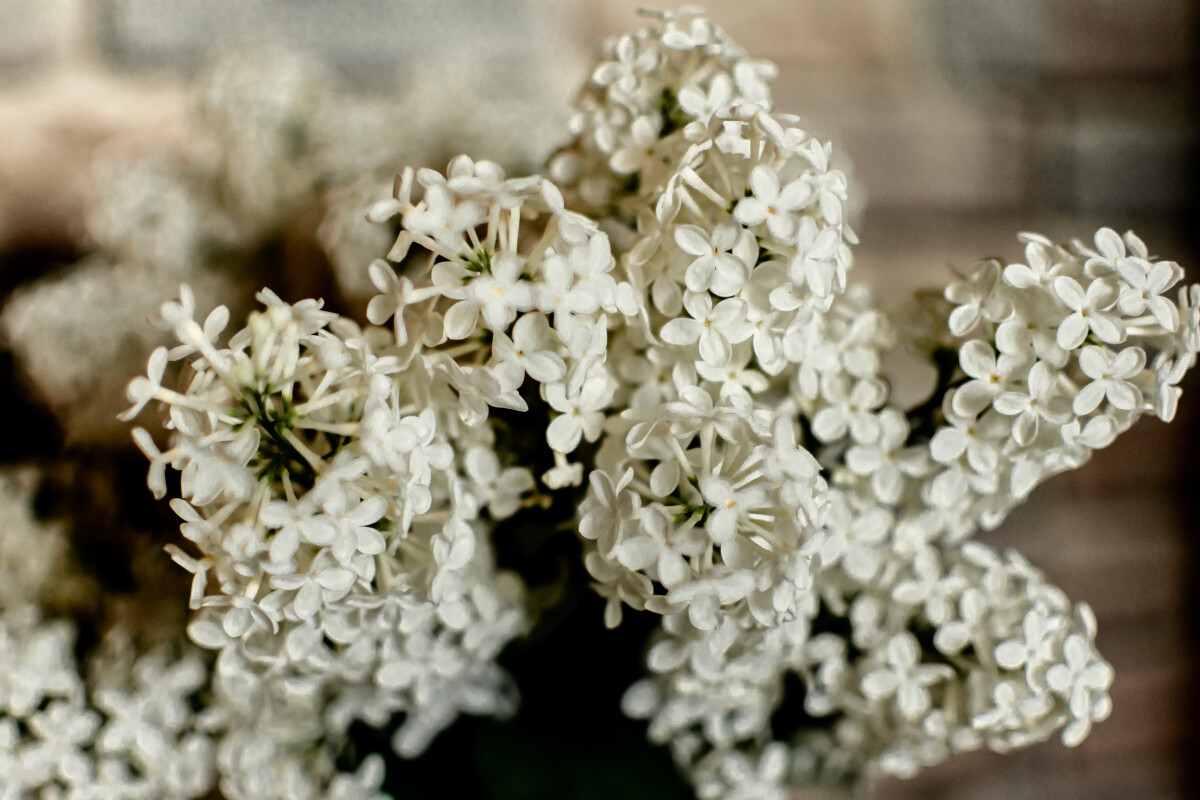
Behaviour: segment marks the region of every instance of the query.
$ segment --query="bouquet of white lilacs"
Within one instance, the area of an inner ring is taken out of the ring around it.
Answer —
[[[204,315],[187,286],[159,314],[177,344],[153,351],[147,374],[130,383],[128,420],[153,404],[164,411],[165,438],[135,428],[155,496],[166,496],[177,472],[182,539],[167,551],[192,576],[190,650],[172,667],[161,654],[131,656],[125,698],[163,685],[137,676],[176,669],[175,695],[203,697],[204,711],[174,716],[141,699],[130,706],[167,734],[104,734],[126,707],[65,678],[30,701],[6,671],[0,757],[29,767],[5,771],[12,796],[199,797],[216,787],[227,798],[385,797],[379,757],[346,773],[342,756],[353,723],[390,728],[393,750],[413,758],[462,713],[503,716],[516,711],[517,690],[496,659],[539,620],[519,564],[498,566],[493,537],[499,523],[520,534],[523,516],[559,512],[563,536],[577,536],[608,627],[620,626],[626,609],[662,617],[646,652],[646,675],[625,692],[624,713],[645,720],[701,798],[785,797],[798,786],[847,786],[878,772],[906,776],[959,752],[1027,746],[1057,732],[1072,746],[1109,713],[1112,669],[1094,649],[1095,619],[1016,553],[999,553],[970,537],[997,524],[1045,478],[1080,465],[1145,413],[1172,418],[1182,376],[1200,350],[1200,286],[1178,290],[1180,267],[1151,257],[1140,239],[1102,228],[1087,245],[1022,234],[1026,263],[983,262],[945,291],[949,315],[898,327],[863,286],[848,283],[856,238],[846,218],[849,182],[831,163],[832,148],[771,107],[772,64],[750,58],[697,10],[656,14],[651,28],[610,41],[575,105],[571,143],[550,158],[547,177],[508,178],[498,165],[461,155],[443,172],[406,169],[366,217],[399,233],[390,251],[367,268],[377,292],[360,324],[309,299],[290,304],[265,288],[244,327],[225,338],[230,315],[222,306]],[[890,401],[882,366],[901,343],[924,345],[940,374],[931,398],[908,410]],[[71,726],[34,724],[46,697],[71,702]],[[5,619],[5,643],[30,641],[37,621]],[[170,772],[171,759],[186,751],[191,773]]]

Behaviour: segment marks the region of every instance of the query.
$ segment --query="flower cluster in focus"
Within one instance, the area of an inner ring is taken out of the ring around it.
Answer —
[[[72,632],[17,610],[0,616],[0,652],[10,652],[0,684],[0,770],[28,787],[89,785],[103,797],[202,797],[215,787],[227,798],[383,798],[383,760],[372,755],[348,773],[342,760],[355,723],[388,730],[395,753],[416,758],[461,714],[505,717],[518,711],[518,688],[496,658],[541,622],[520,564],[499,566],[496,528],[521,536],[533,513],[557,515],[557,536],[572,537],[610,629],[632,614],[655,615],[643,676],[625,691],[621,710],[641,720],[704,800],[787,797],[794,787],[849,784],[878,773],[907,776],[961,752],[1022,747],[1055,735],[1073,747],[1110,713],[1111,667],[1095,649],[1096,620],[1016,552],[999,553],[972,537],[996,526],[1044,479],[1080,466],[1143,415],[1173,418],[1181,379],[1200,351],[1200,290],[1135,236],[1101,228],[1087,244],[1021,234],[1025,263],[980,262],[946,289],[947,314],[927,320],[937,383],[927,400],[909,408],[895,402],[883,369],[905,336],[866,287],[853,283],[852,187],[830,147],[772,105],[773,64],[751,58],[698,11],[656,13],[648,29],[609,41],[575,103],[568,143],[549,158],[545,176],[509,177],[498,164],[459,155],[442,171],[406,168],[365,217],[397,238],[363,269],[375,291],[361,323],[308,298],[291,304],[265,288],[244,326],[226,336],[230,315],[223,305],[204,315],[189,287],[161,307],[158,323],[173,339],[129,386],[127,420],[157,409],[163,430],[134,429],[156,498],[175,487],[182,537],[167,552],[191,576],[189,648],[175,657],[110,645],[105,680],[86,690],[78,675],[22,667],[70,649]]]

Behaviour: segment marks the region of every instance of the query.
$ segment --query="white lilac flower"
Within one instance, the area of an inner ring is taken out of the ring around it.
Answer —
[[[786,800],[790,793],[786,780],[789,769],[789,757],[788,748],[780,742],[773,742],[757,754],[746,753],[739,750],[718,750],[706,757],[696,768],[696,790],[698,798],[728,798],[732,800],[750,800],[755,797],[764,800]]]
[[[757,255],[757,246],[752,235],[744,229],[729,222],[721,222],[710,235],[696,225],[682,225],[675,228],[674,237],[679,248],[688,254],[696,257],[688,267],[685,275],[685,285],[690,292],[702,292],[708,290],[721,297],[728,297],[737,293],[749,278],[750,270]]]
[[[1034,358],[1044,361],[1061,370],[1068,363],[1068,351],[1059,345],[1057,339],[1057,315],[1052,311],[1055,301],[1046,293],[1038,293],[1030,297],[1012,297],[1012,314],[996,327],[995,339],[997,351],[1026,362]]]
[[[960,361],[963,371],[971,378],[953,394],[953,408],[956,414],[967,416],[978,416],[1000,394],[1012,383],[1022,363],[1015,357],[1002,354],[998,357],[990,345],[978,340],[973,340],[965,343],[960,351]]]
[[[669,517],[661,506],[656,505],[642,511],[642,519],[636,534],[624,538],[612,551],[614,560],[632,571],[646,571],[658,580],[669,590],[692,576],[692,571],[685,558],[699,554],[703,550],[704,540],[694,528],[674,537],[676,542],[671,542],[668,537],[673,533]]]
[[[970,276],[963,280],[952,283],[946,288],[944,295],[947,300],[956,306],[949,316],[948,323],[950,332],[956,336],[964,336],[977,326],[981,318],[991,320],[997,316],[997,301],[995,289],[999,276],[999,265],[993,261],[985,261],[975,268]],[[1022,276],[1019,271],[1015,275]]]
[[[454,191],[445,184],[431,181],[426,187],[425,197],[410,209],[404,209],[404,226],[416,235],[431,238],[438,246],[453,254],[459,253],[465,246],[464,239],[465,233],[483,221],[484,210],[473,200],[458,202]],[[427,177],[430,173],[423,173],[417,177]]]
[[[1057,336],[1058,344],[1069,351],[1080,346],[1090,332],[1102,341],[1112,344],[1121,342],[1125,335],[1124,326],[1118,318],[1109,312],[1117,300],[1117,293],[1112,284],[1102,279],[1092,281],[1085,291],[1075,279],[1065,275],[1059,275],[1053,282],[1054,293],[1073,312],[1063,319],[1059,326]]]
[[[841,237],[837,228],[829,227],[819,230],[811,217],[806,216],[800,222],[795,251],[788,265],[788,275],[795,286],[805,285],[816,298],[827,298],[834,292],[843,290],[845,282],[845,267],[839,263],[838,252]]]
[[[747,401],[754,395],[770,389],[770,381],[762,372],[749,366],[753,355],[751,345],[746,341],[733,346],[730,362],[720,369],[704,361],[694,363],[697,375],[719,387],[719,397],[734,396],[741,402]]]
[[[536,488],[533,476],[527,468],[521,467],[502,468],[495,451],[487,447],[474,447],[466,454],[464,464],[467,475],[472,480],[475,493],[481,504],[485,504],[493,519],[503,519],[515,513],[521,507],[521,495]]]
[[[1055,251],[1052,242],[1034,234],[1023,234],[1022,238],[1026,240],[1025,253],[1027,264],[1015,263],[1003,267],[1003,280],[1018,289],[1049,288],[1054,278],[1061,269],[1061,255]]]
[[[604,368],[594,365],[583,364],[582,376],[577,380],[572,380],[565,386],[560,383],[548,384],[545,389],[546,399],[552,408],[559,413],[551,422],[546,431],[546,439],[554,451],[566,454],[576,449],[583,438],[593,442],[599,437],[604,416],[602,412],[609,404],[613,391],[612,381]]]
[[[410,332],[406,324],[405,313],[410,306],[415,306],[436,296],[430,287],[417,291],[408,276],[397,276],[393,269],[383,259],[377,259],[370,264],[369,269],[370,278],[376,289],[382,293],[372,298],[366,310],[366,317],[373,325],[383,325],[389,319],[393,319],[397,346],[404,346],[409,342]],[[402,260],[407,250],[407,246],[404,252],[391,254],[394,260]]]
[[[714,305],[708,292],[689,292],[685,293],[683,303],[691,319],[679,317],[666,322],[659,334],[668,343],[679,346],[698,344],[700,359],[718,369],[728,364],[732,354],[732,345],[750,338],[753,330],[747,321],[745,303],[735,298],[723,300]]]
[[[1117,269],[1124,282],[1119,291],[1118,306],[1123,313],[1131,317],[1136,317],[1148,311],[1162,328],[1168,331],[1175,331],[1180,323],[1178,309],[1165,297],[1161,296],[1182,278],[1182,270],[1173,262],[1162,261],[1151,264],[1144,259],[1118,259]]]
[[[1027,677],[1032,683],[1038,669],[1050,661],[1052,657],[1053,632],[1052,624],[1059,621],[1050,619],[1041,609],[1035,608],[1028,611],[1022,621],[1021,636],[1001,641],[996,647],[994,655],[998,666],[1008,670],[1016,670],[1024,665]]]
[[[1130,380],[1141,373],[1145,365],[1146,354],[1140,347],[1127,347],[1114,355],[1108,350],[1089,345],[1083,347],[1079,354],[1079,365],[1084,374],[1093,380],[1080,389],[1073,402],[1073,409],[1078,416],[1086,415],[1095,409],[1103,399],[1116,408],[1128,411],[1134,410],[1141,403],[1141,392]]]
[[[579,531],[583,537],[599,542],[599,550],[606,554],[612,552],[621,535],[623,526],[635,523],[641,507],[640,496],[626,488],[633,478],[633,470],[628,468],[616,483],[603,471],[593,471],[589,476],[590,492],[580,510]]]
[[[832,442],[845,437],[848,432],[853,440],[860,443],[873,441],[879,434],[879,423],[874,411],[885,401],[886,389],[878,380],[859,380],[851,383],[844,374],[828,376],[822,381],[821,388],[822,399],[826,402],[812,418],[813,433],[823,442]]]
[[[1130,255],[1146,257],[1145,245],[1130,233],[1128,236],[1131,253],[1127,253],[1127,242],[1112,228],[1101,228],[1094,235],[1095,250],[1077,243],[1075,244],[1081,255],[1087,256],[1084,268],[1089,277],[1101,277],[1118,272],[1120,263]]]
[[[869,584],[881,567],[887,549],[883,546],[894,522],[892,517],[884,508],[862,509],[853,507],[844,494],[834,492],[824,528],[805,544],[803,554],[819,556],[821,570],[830,569],[839,563],[847,575],[862,584]]]
[[[501,370],[513,373],[501,380],[503,384],[519,386],[526,375],[543,384],[559,383],[565,377],[566,369],[565,361],[557,350],[555,337],[542,314],[526,314],[519,318],[512,328],[512,338],[502,331],[498,331],[493,335],[492,352]]]
[[[731,77],[725,74],[718,74],[712,78],[706,91],[695,85],[685,86],[679,91],[679,102],[681,109],[703,123],[714,115],[727,116],[730,110],[735,89]]]
[[[1060,392],[1056,372],[1052,365],[1044,361],[1039,361],[1030,368],[1026,381],[1027,393],[1017,392],[1002,392],[992,401],[996,411],[1007,416],[1015,416],[1013,427],[1013,439],[1020,445],[1025,446],[1031,443],[1038,433],[1040,419],[1044,419],[1051,424],[1061,425],[1068,421],[1071,415],[1071,406],[1066,396]]]
[[[1052,665],[1046,672],[1046,682],[1053,691],[1066,697],[1073,720],[1064,728],[1063,741],[1069,746],[1076,746],[1087,734],[1093,721],[1103,720],[1110,713],[1111,703],[1107,693],[1113,679],[1113,671],[1109,664],[1097,658],[1086,633],[1069,635],[1063,642],[1062,649],[1063,661]]]
[[[77,700],[82,697],[83,687],[78,674],[74,669],[71,653],[74,637],[73,626],[60,622],[43,623],[36,606],[15,606],[0,619],[0,645],[5,655],[3,671],[0,676],[0,711],[17,718],[25,718],[33,713],[47,700],[54,698]]]
[[[944,464],[951,464],[965,454],[966,464],[981,475],[995,471],[1000,463],[1001,449],[1005,439],[1009,434],[1009,424],[996,412],[987,413],[977,419],[970,416],[959,416],[952,413],[946,414],[946,423],[935,432],[929,444],[930,457],[935,461]]]
[[[846,466],[855,473],[870,479],[872,489],[881,502],[895,504],[900,500],[904,490],[906,477],[923,475],[927,471],[928,462],[919,449],[905,447],[910,432],[908,423],[904,416],[895,409],[887,408],[880,413],[878,434],[875,439],[853,445],[846,451],[845,458]]]
[[[928,687],[932,684],[945,680],[953,675],[953,670],[947,665],[923,665],[919,663],[920,647],[911,633],[901,632],[888,641],[883,650],[883,665],[865,674],[862,679],[862,691],[869,700],[879,700],[893,697],[897,708],[903,717],[911,720],[920,717],[929,707],[931,701]]]
[[[784,243],[795,238],[799,221],[795,213],[813,202],[813,188],[805,179],[797,178],[782,186],[779,175],[766,165],[758,165],[750,172],[749,181],[752,194],[739,202],[734,211],[735,218],[744,225],[752,227],[765,223],[771,235]]]

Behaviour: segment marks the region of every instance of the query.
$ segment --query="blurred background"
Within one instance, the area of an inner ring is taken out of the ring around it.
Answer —
[[[179,272],[138,272],[150,245],[120,230],[120,220],[136,212],[160,232],[186,216],[195,240],[221,239],[229,251],[251,252],[245,278],[224,277],[209,295],[220,300],[269,283],[286,295],[325,293],[353,309],[367,287],[353,282],[358,238],[328,221],[378,188],[349,190],[357,174],[385,176],[410,162],[438,166],[462,150],[529,171],[565,136],[566,103],[601,37],[638,27],[637,0],[342,0],[0,0],[0,268],[3,410],[27,420],[2,459],[88,459],[128,441],[127,429],[112,422],[127,377],[138,372],[152,343],[110,321],[118,305],[138,322],[158,303],[104,287],[177,284]],[[863,205],[857,275],[897,302],[915,288],[944,286],[951,269],[991,254],[1019,261],[1018,230],[1087,239],[1101,225],[1137,231],[1155,254],[1181,262],[1192,281],[1200,279],[1197,77],[1200,9],[1187,0],[723,0],[706,4],[712,18],[752,55],[777,61],[776,102],[847,154]],[[1075,751],[1051,742],[1004,758],[981,752],[906,780],[872,786],[870,798],[1064,798],[1162,800],[1200,796],[1198,635],[1196,445],[1200,443],[1199,382],[1192,375],[1174,425],[1145,421],[1081,470],[1046,484],[988,541],[1018,547],[1074,599],[1090,602],[1100,620],[1099,648],[1115,665],[1114,715]],[[321,155],[320,189],[291,187],[294,175],[255,172],[262,160],[222,162],[221,144],[297,154],[297,164]],[[286,115],[312,101],[334,120],[322,126]],[[171,235],[158,262],[190,258]],[[210,211],[177,211],[180,198],[205,197]],[[131,186],[129,176],[149,164],[148,182]],[[310,100],[283,102],[286,91]]]

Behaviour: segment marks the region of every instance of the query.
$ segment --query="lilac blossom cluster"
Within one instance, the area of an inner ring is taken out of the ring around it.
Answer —
[[[33,469],[0,472],[0,508],[6,523],[0,530],[0,795],[6,798],[187,798],[204,796],[215,784],[213,732],[221,725],[217,712],[194,713],[193,702],[208,685],[208,667],[193,648],[184,654],[166,646],[137,654],[119,629],[114,629],[82,670],[74,653],[79,628],[68,618],[48,614],[45,609],[63,605],[80,586],[71,587],[69,541],[61,525],[42,523],[33,511],[33,497],[38,477]]]
[[[565,496],[610,628],[629,610],[662,616],[646,659],[647,676],[628,689],[623,704],[672,755],[701,798],[786,797],[790,787],[848,783],[877,772],[906,776],[961,751],[1022,747],[1057,733],[1074,746],[1110,711],[1111,668],[1095,650],[1095,620],[1016,553],[999,554],[970,537],[995,525],[1043,479],[1080,465],[1143,414],[1173,417],[1181,378],[1200,350],[1200,287],[1178,288],[1183,270],[1151,256],[1139,238],[1101,229],[1090,246],[1023,234],[1026,264],[983,263],[945,291],[952,308],[931,354],[944,367],[930,399],[913,409],[894,404],[882,370],[900,335],[866,288],[848,283],[857,238],[846,219],[850,182],[831,164],[832,148],[771,107],[772,64],[751,59],[697,11],[661,13],[647,30],[610,41],[577,102],[570,143],[551,158],[547,177],[509,178],[497,164],[459,156],[443,172],[405,169],[367,219],[400,227],[394,246],[367,271],[376,290],[363,327],[309,299],[290,305],[264,289],[261,310],[222,344],[226,310],[200,318],[189,290],[162,307],[161,321],[178,342],[151,355],[148,374],[129,385],[130,419],[151,403],[164,409],[169,444],[136,429],[155,494],[165,494],[167,466],[180,472],[184,546],[171,546],[173,559],[192,574],[193,641],[218,653],[212,680],[226,712],[254,722],[225,734],[214,762],[228,797],[268,797],[275,787],[333,785],[331,755],[355,720],[381,726],[403,712],[392,746],[413,757],[461,713],[511,714],[516,694],[495,656],[531,625],[520,575],[497,567],[492,538],[497,523]],[[531,440],[510,435],[512,414],[545,427]],[[357,797],[374,797],[379,762],[368,761]],[[790,703],[796,729],[780,733],[771,720]]]

